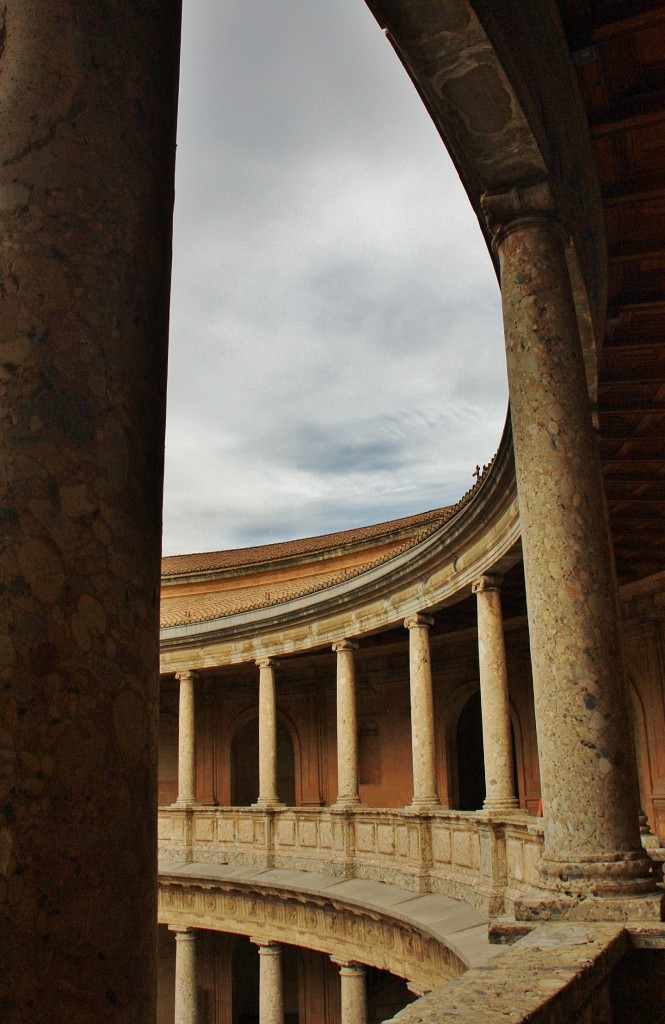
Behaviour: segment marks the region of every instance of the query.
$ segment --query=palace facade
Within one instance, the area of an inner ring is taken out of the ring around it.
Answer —
[[[180,10],[178,0],[78,5],[68,0],[8,0],[0,8],[2,334],[1,349],[0,753],[0,1017],[9,1024],[134,1024],[216,1022],[439,1020],[635,1021],[662,1017],[664,946],[660,865],[665,826],[664,675],[665,223],[665,6],[654,0],[368,0],[451,153],[488,242],[501,284],[510,400],[510,421],[493,463],[457,506],[342,534],[239,552],[167,559],[162,567],[160,642],[160,519]]]

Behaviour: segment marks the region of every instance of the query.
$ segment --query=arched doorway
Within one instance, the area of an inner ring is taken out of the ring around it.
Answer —
[[[455,745],[457,765],[458,810],[478,810],[482,809],[486,794],[484,759],[484,750],[480,691],[476,690],[466,700],[458,719],[455,735]],[[511,736],[514,790],[515,794],[519,793],[516,751],[515,732],[511,721]]]
[[[258,716],[255,716],[238,729],[233,739],[231,749],[231,806],[250,806],[257,801],[259,793],[259,747]],[[295,806],[295,755],[292,737],[285,723],[278,719],[277,726],[277,792],[281,801],[288,806]]]

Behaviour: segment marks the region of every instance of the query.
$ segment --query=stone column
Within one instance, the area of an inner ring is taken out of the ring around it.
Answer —
[[[357,704],[354,662],[354,651],[358,649],[358,644],[346,639],[332,645],[337,657],[337,749],[338,771],[338,792],[336,806],[353,806],[359,804]]]
[[[260,670],[259,681],[259,795],[256,806],[271,807],[280,804],[276,783],[277,761],[277,731],[275,681],[275,661],[266,657],[256,662]]]
[[[258,945],[259,961],[259,1024],[284,1024],[282,961],[281,957],[282,949],[279,944],[256,939],[251,939]]]
[[[639,836],[637,783],[622,656],[617,593],[598,450],[592,424],[580,339],[565,255],[566,234],[554,216],[546,184],[483,199],[500,262],[506,350],[529,621],[545,831],[542,871],[545,885],[568,892],[604,894],[638,893],[654,888]]]
[[[190,671],[175,674],[179,684],[178,749],[179,753],[178,768],[178,793],[176,804],[180,806],[191,806],[196,800],[195,787],[196,789],[195,770],[196,765],[195,750],[195,673]]]
[[[410,685],[413,774],[413,793],[412,808],[417,809],[439,806],[436,778],[436,755],[431,666],[429,642],[429,630],[434,621],[430,616],[414,615],[404,619],[404,625],[409,631]]]
[[[199,1019],[198,1008],[197,979],[197,935],[195,929],[169,926],[169,929],[175,933],[176,950],[175,957],[175,1007],[174,1024],[198,1024]]]
[[[505,645],[500,594],[501,579],[497,576],[483,575],[473,582],[472,589],[477,598],[477,608],[480,686],[486,787],[485,811],[499,814],[516,809],[518,805],[514,784],[512,740]]]
[[[180,6],[177,0],[77,4],[64,0],[12,0],[2,8],[2,73],[0,84],[0,275],[4,286],[0,314],[0,581],[0,724],[4,757],[0,841],[0,933],[3,937],[0,988],[3,1024],[25,1024],[29,1021],[147,1024],[155,1020],[156,960],[156,765],[161,506]]]
[[[367,1024],[366,969],[364,965],[354,961],[346,961],[332,957],[333,962],[340,966],[341,989],[341,1021],[345,1024]]]

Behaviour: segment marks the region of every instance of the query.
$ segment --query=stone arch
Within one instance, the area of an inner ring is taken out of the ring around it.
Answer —
[[[248,806],[255,802],[258,796],[258,712],[252,708],[237,717],[231,729],[226,762],[229,766],[230,790],[229,802],[233,806]],[[278,709],[277,714],[277,789],[280,800],[288,806],[299,806],[302,801],[301,745],[297,728],[288,715]],[[250,771],[250,778],[240,782],[237,775],[241,763]],[[242,758],[239,762],[240,746],[244,741],[245,745]]]
[[[165,712],[161,712],[159,718],[158,753],[158,805],[162,806],[174,803],[178,794],[178,717]]]
[[[478,681],[470,681],[456,689],[449,703],[449,714],[441,732],[445,737],[449,800],[451,808],[477,811],[482,809],[485,792],[482,728],[480,705],[480,687]],[[525,790],[525,770],[522,731],[519,715],[511,702],[510,709],[513,755],[513,770],[516,792],[522,806]],[[468,761],[475,759],[473,765],[474,779],[471,785],[462,779],[462,763],[466,755]],[[460,737],[460,721],[463,729],[468,725],[472,733],[465,737]],[[477,795],[472,800],[472,792]]]

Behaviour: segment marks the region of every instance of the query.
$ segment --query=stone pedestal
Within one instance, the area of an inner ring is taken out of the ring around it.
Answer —
[[[413,772],[413,798],[411,807],[414,811],[440,806],[436,781],[436,751],[434,721],[431,665],[429,643],[429,629],[433,624],[433,618],[422,615],[413,615],[404,619],[404,625],[409,631],[410,690]]]
[[[199,1024],[198,1006],[197,981],[197,954],[196,933],[195,929],[180,928],[169,926],[175,934],[176,945],[175,966],[175,1007],[174,1024]]]
[[[515,810],[518,806],[514,785],[512,741],[505,646],[501,605],[499,588],[501,581],[498,576],[484,575],[473,582],[472,589],[477,598],[479,666],[486,790],[484,809],[491,814],[499,814]]]
[[[342,807],[353,806],[359,804],[357,704],[354,665],[354,652],[359,646],[347,639],[333,644],[333,650],[337,656],[337,749],[338,771],[338,794],[335,806]]]
[[[255,662],[259,669],[259,792],[257,807],[272,807],[280,805],[277,789],[276,773],[277,767],[277,729],[275,679],[275,661],[267,658]]]
[[[190,806],[196,802],[195,754],[195,675],[191,670],[175,674],[179,684],[178,752],[178,792],[176,806]]]
[[[282,951],[281,946],[275,943],[252,939],[258,945],[259,961],[259,1024],[284,1024],[282,961],[281,957]]]
[[[560,894],[612,896],[649,892],[654,886],[649,860],[640,846],[638,791],[622,658],[617,595],[598,452],[593,428],[578,328],[565,257],[566,234],[554,218],[548,189],[542,185],[502,195],[485,197],[484,204],[500,259],[506,349],[529,621],[545,831],[542,864],[543,885]]]
[[[156,764],[161,507],[180,4],[174,0],[142,0],[137,4],[72,3],[61,0],[13,0],[3,6],[0,96],[0,257],[3,292],[0,313],[0,535],[0,724],[4,759],[0,823],[0,1016],[5,1024],[154,1022],[156,962]]]
[[[367,1024],[366,967],[354,961],[346,961],[332,957],[334,963],[340,965],[341,993],[341,1021],[345,1024]]]

